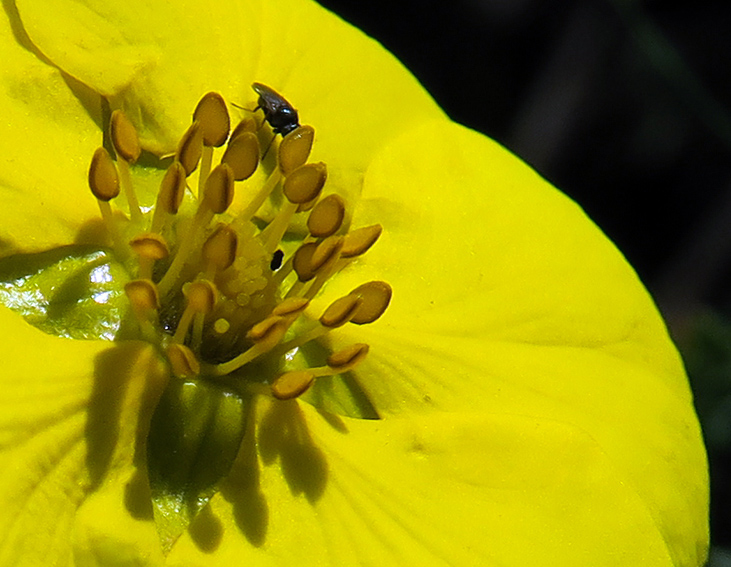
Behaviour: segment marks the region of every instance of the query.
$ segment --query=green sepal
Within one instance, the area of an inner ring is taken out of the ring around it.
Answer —
[[[148,469],[155,521],[163,548],[166,553],[218,490],[218,484],[230,471],[245,433],[248,402],[237,393],[219,385],[201,381],[197,382],[172,380],[163,394],[153,415],[147,445]]]
[[[0,260],[0,303],[18,313],[30,324],[49,334],[77,339],[102,339],[111,340],[115,338],[128,305],[124,292],[124,285],[129,279],[126,271],[108,250],[87,246],[68,246],[40,253],[14,255]]]

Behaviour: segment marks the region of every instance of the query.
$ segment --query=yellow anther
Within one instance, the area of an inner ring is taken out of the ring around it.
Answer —
[[[241,181],[247,179],[256,171],[259,161],[259,142],[257,136],[250,132],[243,132],[231,139],[220,162],[228,165],[233,169],[235,181]]]
[[[336,258],[342,248],[344,239],[341,237],[332,236],[327,238],[318,244],[310,260],[310,266],[315,272],[319,272],[321,268],[327,264],[332,260]]]
[[[344,244],[341,253],[341,258],[349,258],[362,255],[373,246],[380,236],[382,232],[382,225],[376,224],[351,231],[344,237]]]
[[[295,371],[287,372],[279,376],[271,385],[271,391],[273,396],[280,400],[288,400],[298,397],[306,392],[310,388],[314,381],[315,377],[312,373],[305,370],[300,371]]]
[[[292,203],[300,204],[309,202],[315,199],[319,194],[323,187],[327,177],[327,169],[325,163],[319,162],[320,163],[307,164],[300,167],[291,172],[286,178],[283,187],[283,191],[288,200]]]
[[[237,137],[243,133],[248,132],[255,134],[258,130],[258,126],[256,120],[250,117],[245,117],[238,123],[231,133],[230,137],[229,144]]]
[[[179,143],[175,156],[184,168],[186,177],[190,175],[197,168],[202,152],[202,147],[203,139],[200,124],[195,121],[186,131]]]
[[[202,250],[203,259],[206,265],[215,267],[216,270],[223,271],[232,265],[236,257],[236,252],[238,240],[236,232],[228,225],[220,223],[214,231],[208,238],[203,245]]]
[[[159,298],[156,285],[151,281],[147,279],[130,280],[125,286],[125,292],[135,312],[139,314],[143,314],[159,308]]]
[[[270,316],[252,327],[245,336],[250,340],[256,342],[272,342],[273,337],[279,337],[276,341],[277,343],[286,330],[287,326],[285,319],[279,316]]]
[[[362,361],[367,356],[369,349],[369,345],[361,343],[357,343],[330,355],[326,362],[329,367],[339,373],[349,371]]]
[[[392,295],[392,288],[388,283],[381,281],[372,281],[358,287],[351,292],[348,296],[361,298],[363,301],[350,321],[360,325],[370,323],[376,320],[384,313],[390,302]]]
[[[184,345],[173,343],[166,348],[167,357],[174,375],[179,378],[194,377],[200,375],[200,364],[191,349]]]
[[[139,157],[141,152],[141,148],[137,132],[134,126],[122,111],[116,110],[111,114],[110,125],[110,135],[112,143],[116,152],[119,157],[130,163],[135,163]]]
[[[100,201],[107,202],[116,197],[120,191],[119,177],[114,162],[105,148],[101,147],[94,152],[89,171],[88,180],[90,188],[94,196]]]
[[[212,170],[206,182],[205,187],[204,201],[209,209],[216,214],[220,214],[226,211],[233,199],[234,193],[234,175],[231,167],[225,164],[220,164]]]
[[[317,248],[318,244],[313,242],[311,243],[306,243],[298,248],[293,257],[293,268],[297,274],[299,281],[306,282],[314,278],[316,274],[316,270],[312,266],[312,256]]]
[[[285,176],[304,164],[305,164],[309,156],[314,140],[314,128],[308,125],[304,125],[297,128],[285,136],[282,140],[279,147],[279,168]]]
[[[144,233],[133,238],[129,243],[130,246],[135,253],[142,258],[154,260],[159,260],[168,257],[169,253],[169,248],[164,238],[158,234],[152,233]]]
[[[279,303],[272,311],[272,316],[280,316],[285,317],[299,314],[305,310],[309,304],[309,300],[305,298],[294,297],[286,299]]]
[[[158,208],[165,212],[171,214],[177,214],[183,199],[186,185],[186,172],[183,166],[179,161],[175,160],[167,170],[160,185],[160,189],[158,194],[156,212]]]
[[[343,325],[350,321],[364,302],[360,296],[356,295],[348,295],[335,300],[325,311],[322,315],[319,320],[324,327],[331,328],[335,328]]]
[[[207,280],[198,280],[188,284],[182,288],[187,301],[187,305],[186,309],[189,308],[196,313],[208,313],[212,311],[215,306],[218,296],[218,292],[214,284]]]
[[[219,93],[213,92],[209,92],[201,98],[193,114],[193,120],[199,122],[201,127],[203,143],[207,146],[219,147],[225,143],[229,133],[230,127],[230,120],[228,110],[225,102],[223,98]]]
[[[339,230],[343,222],[345,215],[345,202],[338,194],[331,194],[318,202],[310,214],[307,223],[308,229],[313,236],[320,238],[330,236]]]

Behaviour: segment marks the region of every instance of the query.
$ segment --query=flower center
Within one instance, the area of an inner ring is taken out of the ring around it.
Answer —
[[[344,324],[368,324],[378,319],[390,303],[391,287],[383,281],[367,282],[332,303],[316,320],[306,312],[310,303],[332,276],[366,252],[380,238],[380,224],[349,230],[346,202],[336,194],[321,197],[327,178],[327,165],[308,162],[316,131],[310,126],[300,124],[296,110],[280,95],[265,85],[254,83],[259,106],[247,111],[231,132],[228,106],[218,93],[207,93],[193,112],[193,122],[181,138],[175,156],[163,177],[152,212],[142,212],[135,193],[130,168],[142,154],[135,128],[120,110],[111,113],[110,137],[117,161],[102,147],[94,153],[89,172],[89,185],[98,202],[113,248],[135,276],[125,287],[133,319],[119,335],[141,338],[157,346],[179,379],[235,380],[252,391],[287,400],[304,394],[318,378],[349,372],[367,356],[368,344],[355,344],[325,357],[321,364],[314,367],[296,356],[298,350]],[[235,215],[228,212],[239,183],[250,179],[258,168],[263,170],[262,182],[252,190],[250,182],[245,206]],[[112,210],[111,203],[122,192],[130,215]],[[306,216],[306,235],[291,229],[298,216]],[[264,205],[279,202],[274,214],[263,214]],[[189,185],[190,175],[199,171],[195,192]]]

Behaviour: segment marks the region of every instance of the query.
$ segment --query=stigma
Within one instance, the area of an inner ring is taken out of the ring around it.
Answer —
[[[349,225],[348,203],[336,193],[327,194],[327,164],[309,161],[315,138],[314,127],[300,124],[298,114],[287,100],[268,86],[256,82],[252,88],[259,96],[257,107],[244,112],[233,129],[227,102],[217,93],[207,93],[197,104],[190,127],[182,134],[174,155],[162,178],[154,207],[148,210],[140,207],[130,174],[142,151],[135,127],[121,111],[115,110],[110,117],[110,151],[101,146],[93,155],[89,172],[89,187],[97,201],[112,248],[131,274],[125,290],[129,303],[127,334],[153,344],[166,360],[173,375],[183,380],[234,380],[246,389],[282,400],[298,398],[320,378],[349,372],[368,355],[369,345],[360,343],[323,355],[318,364],[293,354],[313,341],[324,347],[323,338],[346,324],[365,325],[378,320],[388,307],[393,290],[383,281],[368,281],[331,303],[322,313],[313,314],[309,304],[333,276],[367,252],[377,241],[382,231],[380,224],[354,228]],[[259,170],[259,184],[246,183],[245,205],[230,210],[236,191]]]

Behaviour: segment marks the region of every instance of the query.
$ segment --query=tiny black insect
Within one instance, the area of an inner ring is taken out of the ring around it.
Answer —
[[[252,87],[259,96],[257,109],[261,108],[264,113],[265,118],[272,128],[274,133],[284,136],[299,127],[298,114],[288,101],[275,91],[269,87],[260,83],[253,83]]]
[[[273,253],[272,259],[270,263],[270,270],[274,271],[278,270],[282,265],[284,253],[280,248]]]

